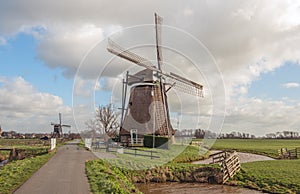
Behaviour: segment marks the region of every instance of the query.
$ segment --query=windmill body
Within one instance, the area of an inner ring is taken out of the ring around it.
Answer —
[[[175,131],[172,126],[170,120],[167,96],[167,93],[172,87],[186,93],[197,96],[203,96],[203,86],[188,79],[180,76],[174,73],[166,73],[162,71],[163,59],[161,48],[161,32],[162,18],[156,14],[155,15],[156,48],[157,65],[152,64],[150,61],[130,51],[126,50],[116,43],[109,39],[108,51],[120,57],[138,65],[144,68],[144,69],[132,75],[127,72],[126,78],[123,82],[122,109],[122,113],[120,133],[119,134],[121,142],[131,142],[135,139],[142,138],[145,134],[150,134],[170,137],[174,135]],[[125,107],[127,90],[130,86],[130,94],[127,107]]]
[[[120,130],[120,137],[122,142],[126,142],[130,138],[132,129],[136,131],[138,137],[142,137],[146,134],[153,134],[163,136],[175,135],[175,131],[172,126],[169,117],[165,114],[165,110],[163,95],[167,103],[167,96],[162,91],[159,82],[151,80],[153,81],[142,82],[131,87],[130,92],[128,103],[125,114],[123,123]]]

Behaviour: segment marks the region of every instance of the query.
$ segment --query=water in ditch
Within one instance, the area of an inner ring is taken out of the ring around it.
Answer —
[[[206,184],[204,183],[186,183],[171,182],[167,183],[154,183],[140,184],[136,184],[137,187],[142,193],[147,194],[179,194],[177,193],[184,194],[199,194],[203,193],[210,194],[229,193],[244,194],[254,194],[263,193],[258,191],[244,188],[230,186],[224,185]]]

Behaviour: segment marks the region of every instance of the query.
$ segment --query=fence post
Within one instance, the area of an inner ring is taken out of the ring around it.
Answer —
[[[51,138],[51,145],[50,149],[51,151],[56,148],[56,138]]]

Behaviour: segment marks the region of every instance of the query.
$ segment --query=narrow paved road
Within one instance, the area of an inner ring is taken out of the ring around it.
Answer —
[[[81,148],[77,148],[77,142],[71,142],[59,148],[54,156],[28,180],[17,190],[13,193],[18,194],[89,194],[90,190],[87,178],[85,172],[85,161],[96,158],[92,153]]]

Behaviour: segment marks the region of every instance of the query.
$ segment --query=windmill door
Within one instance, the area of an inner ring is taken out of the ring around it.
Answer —
[[[133,144],[137,143],[138,136],[137,129],[132,129],[130,130],[131,140],[131,144]]]

